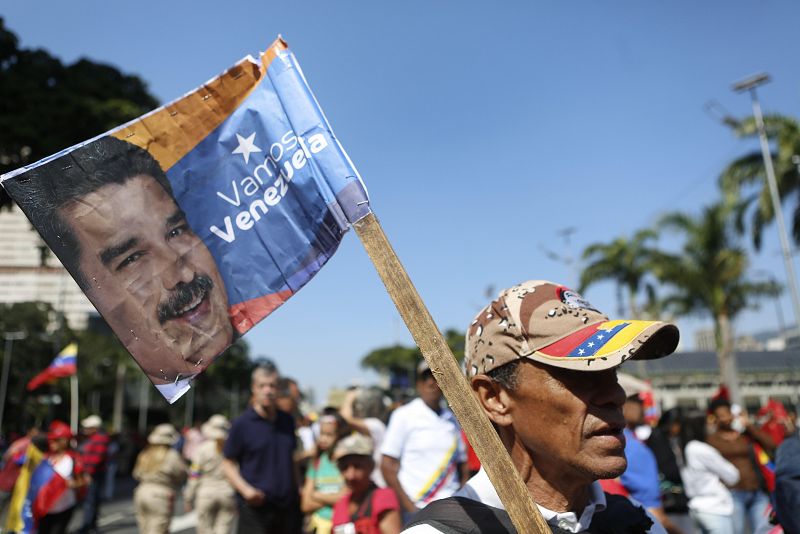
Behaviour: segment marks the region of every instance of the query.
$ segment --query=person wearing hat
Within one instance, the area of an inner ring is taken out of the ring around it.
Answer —
[[[369,437],[359,434],[354,434],[340,440],[334,449],[332,457],[342,475],[349,491],[336,502],[333,509],[333,534],[397,534],[402,526],[399,502],[394,491],[389,488],[381,488],[376,485],[371,476],[374,468],[373,443]]]
[[[197,448],[192,459],[187,486],[184,492],[185,507],[187,511],[194,507],[197,512],[197,534],[226,534],[230,532],[236,515],[235,491],[222,472],[222,449],[231,424],[225,416],[218,414],[212,416],[201,427],[202,436],[206,439]]]
[[[442,403],[443,395],[427,363],[423,360],[417,367],[416,389],[419,396],[407,404],[396,409],[391,415],[381,447],[382,459],[381,471],[386,484],[396,492],[405,519],[432,501],[452,495],[466,479],[466,452],[459,426],[452,412]]]
[[[137,525],[140,532],[151,534],[168,533],[174,506],[175,495],[187,478],[186,466],[180,454],[172,447],[179,439],[178,431],[171,424],[165,423],[156,426],[147,438],[148,444],[138,457],[132,475],[139,483],[134,492],[134,502]]]
[[[102,419],[97,415],[90,415],[81,421],[84,438],[78,449],[87,474],[91,479],[83,505],[83,515],[82,524],[79,532],[84,533],[92,532],[97,530],[97,519],[99,515],[105,481],[105,472],[107,467],[110,438],[102,429]]]
[[[49,451],[45,459],[47,466],[40,464],[36,471],[50,468],[66,481],[66,487],[49,507],[44,515],[37,518],[35,507],[33,511],[38,533],[43,534],[59,534],[66,533],[72,515],[79,499],[79,493],[88,483],[88,477],[85,473],[79,455],[72,449],[71,440],[75,437],[68,425],[61,421],[55,420],[50,425],[47,435]],[[34,471],[33,478],[38,478]]]
[[[552,282],[528,281],[506,290],[480,312],[467,330],[465,370],[475,396],[498,433],[531,496],[553,533],[599,532],[661,533],[665,531],[644,508],[625,497],[605,494],[597,480],[619,477],[626,469],[623,405],[627,396],[617,381],[616,369],[627,359],[654,359],[673,353],[680,338],[676,326],[659,321],[610,320],[574,291]],[[443,532],[514,532],[513,525],[484,469],[480,470],[454,497],[434,502],[410,520],[406,532],[416,534]]]

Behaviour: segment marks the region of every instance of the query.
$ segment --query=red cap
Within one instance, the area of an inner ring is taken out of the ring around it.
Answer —
[[[69,425],[61,421],[55,420],[50,424],[47,436],[48,440],[65,439],[70,439],[74,437]]]

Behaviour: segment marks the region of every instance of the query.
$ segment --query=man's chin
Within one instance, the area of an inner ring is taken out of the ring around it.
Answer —
[[[605,460],[598,465],[594,471],[594,477],[597,479],[613,479],[623,474],[626,470],[627,466],[627,462],[624,457],[620,458],[609,457],[604,459]]]

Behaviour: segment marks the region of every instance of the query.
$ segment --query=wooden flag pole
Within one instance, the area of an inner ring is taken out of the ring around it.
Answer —
[[[493,427],[471,390],[447,344],[393,249],[374,214],[370,213],[357,222],[353,226],[393,301],[431,369],[439,385],[485,469],[519,534],[549,534],[551,531],[538,510]]]
[[[77,370],[76,373],[70,376],[71,403],[70,410],[70,426],[73,433],[77,435],[78,431],[79,407],[78,382]]]

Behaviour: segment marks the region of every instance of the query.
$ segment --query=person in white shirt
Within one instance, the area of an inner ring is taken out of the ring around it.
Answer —
[[[616,368],[628,359],[654,359],[673,353],[680,337],[675,325],[654,321],[611,321],[574,291],[552,282],[529,281],[505,290],[480,312],[467,331],[465,369],[476,398],[498,433],[531,496],[552,532],[565,533],[591,532],[664,533],[663,527],[639,504],[621,496],[604,494],[597,480],[619,477],[626,469],[623,405],[627,396],[617,380]],[[431,503],[406,524],[406,534],[477,532],[515,532],[503,505],[485,471],[481,469],[454,497]]]
[[[704,412],[697,410],[686,414],[681,423],[681,438],[683,445],[684,467],[681,471],[685,492],[689,500],[689,513],[695,525],[702,534],[726,534],[734,532],[734,503],[731,491],[727,488],[739,482],[740,474],[736,467],[722,456],[715,448],[705,442],[707,418]]]
[[[467,478],[466,465],[466,450],[456,418],[450,410],[442,404],[443,395],[424,360],[418,367],[416,385],[419,397],[398,408],[392,414],[381,447],[382,460],[381,469],[386,484],[396,492],[405,519],[432,501],[451,496]]]

